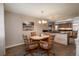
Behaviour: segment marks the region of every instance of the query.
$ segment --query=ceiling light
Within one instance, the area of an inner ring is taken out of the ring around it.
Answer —
[[[47,23],[47,21],[43,21],[46,23]]]
[[[44,20],[39,20],[38,23],[41,24],[46,24],[48,22]],[[43,9],[41,12],[42,16],[44,13]]]
[[[48,22],[44,20],[39,20],[38,23],[41,24],[46,24]]]
[[[38,23],[41,24],[42,23],[39,19]]]
[[[43,25],[45,22],[43,19],[42,21]]]

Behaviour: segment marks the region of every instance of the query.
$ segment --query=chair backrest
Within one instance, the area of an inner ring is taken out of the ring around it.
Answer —
[[[36,36],[36,32],[31,32],[31,36]]]
[[[27,36],[26,35],[24,36],[23,34],[23,39],[25,44],[29,43],[28,42]]]
[[[27,38],[27,35],[23,35],[23,38],[25,45],[29,45],[30,43],[30,39]]]
[[[55,35],[51,35],[51,33],[46,33],[46,35],[49,35],[48,40],[47,38],[48,44],[48,48],[51,48],[54,42]]]
[[[55,35],[49,35],[48,42],[49,46],[51,47],[53,45],[54,41]]]

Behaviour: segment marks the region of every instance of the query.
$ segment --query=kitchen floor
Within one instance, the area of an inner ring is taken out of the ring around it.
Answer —
[[[76,48],[75,41],[66,46],[64,45],[62,45],[58,43],[54,42],[54,45],[52,47],[52,51],[56,52],[55,53],[55,56],[75,56],[76,54]],[[20,45],[18,46],[6,49],[6,56],[24,56],[26,53],[26,56],[31,56],[26,52],[25,51],[25,45]],[[44,50],[40,49],[38,49],[34,52],[34,56],[47,56],[47,55]],[[52,56],[53,56],[53,55],[52,54]]]

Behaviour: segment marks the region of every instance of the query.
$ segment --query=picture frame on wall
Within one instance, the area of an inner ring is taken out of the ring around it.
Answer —
[[[34,22],[24,22],[22,23],[23,27],[23,31],[30,31],[34,30]]]

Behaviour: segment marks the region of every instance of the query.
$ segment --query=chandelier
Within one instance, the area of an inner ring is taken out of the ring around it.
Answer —
[[[39,20],[38,23],[41,24],[46,24],[47,22],[47,21],[43,19],[44,20]],[[45,11],[41,11],[41,14],[45,13],[43,12]]]

